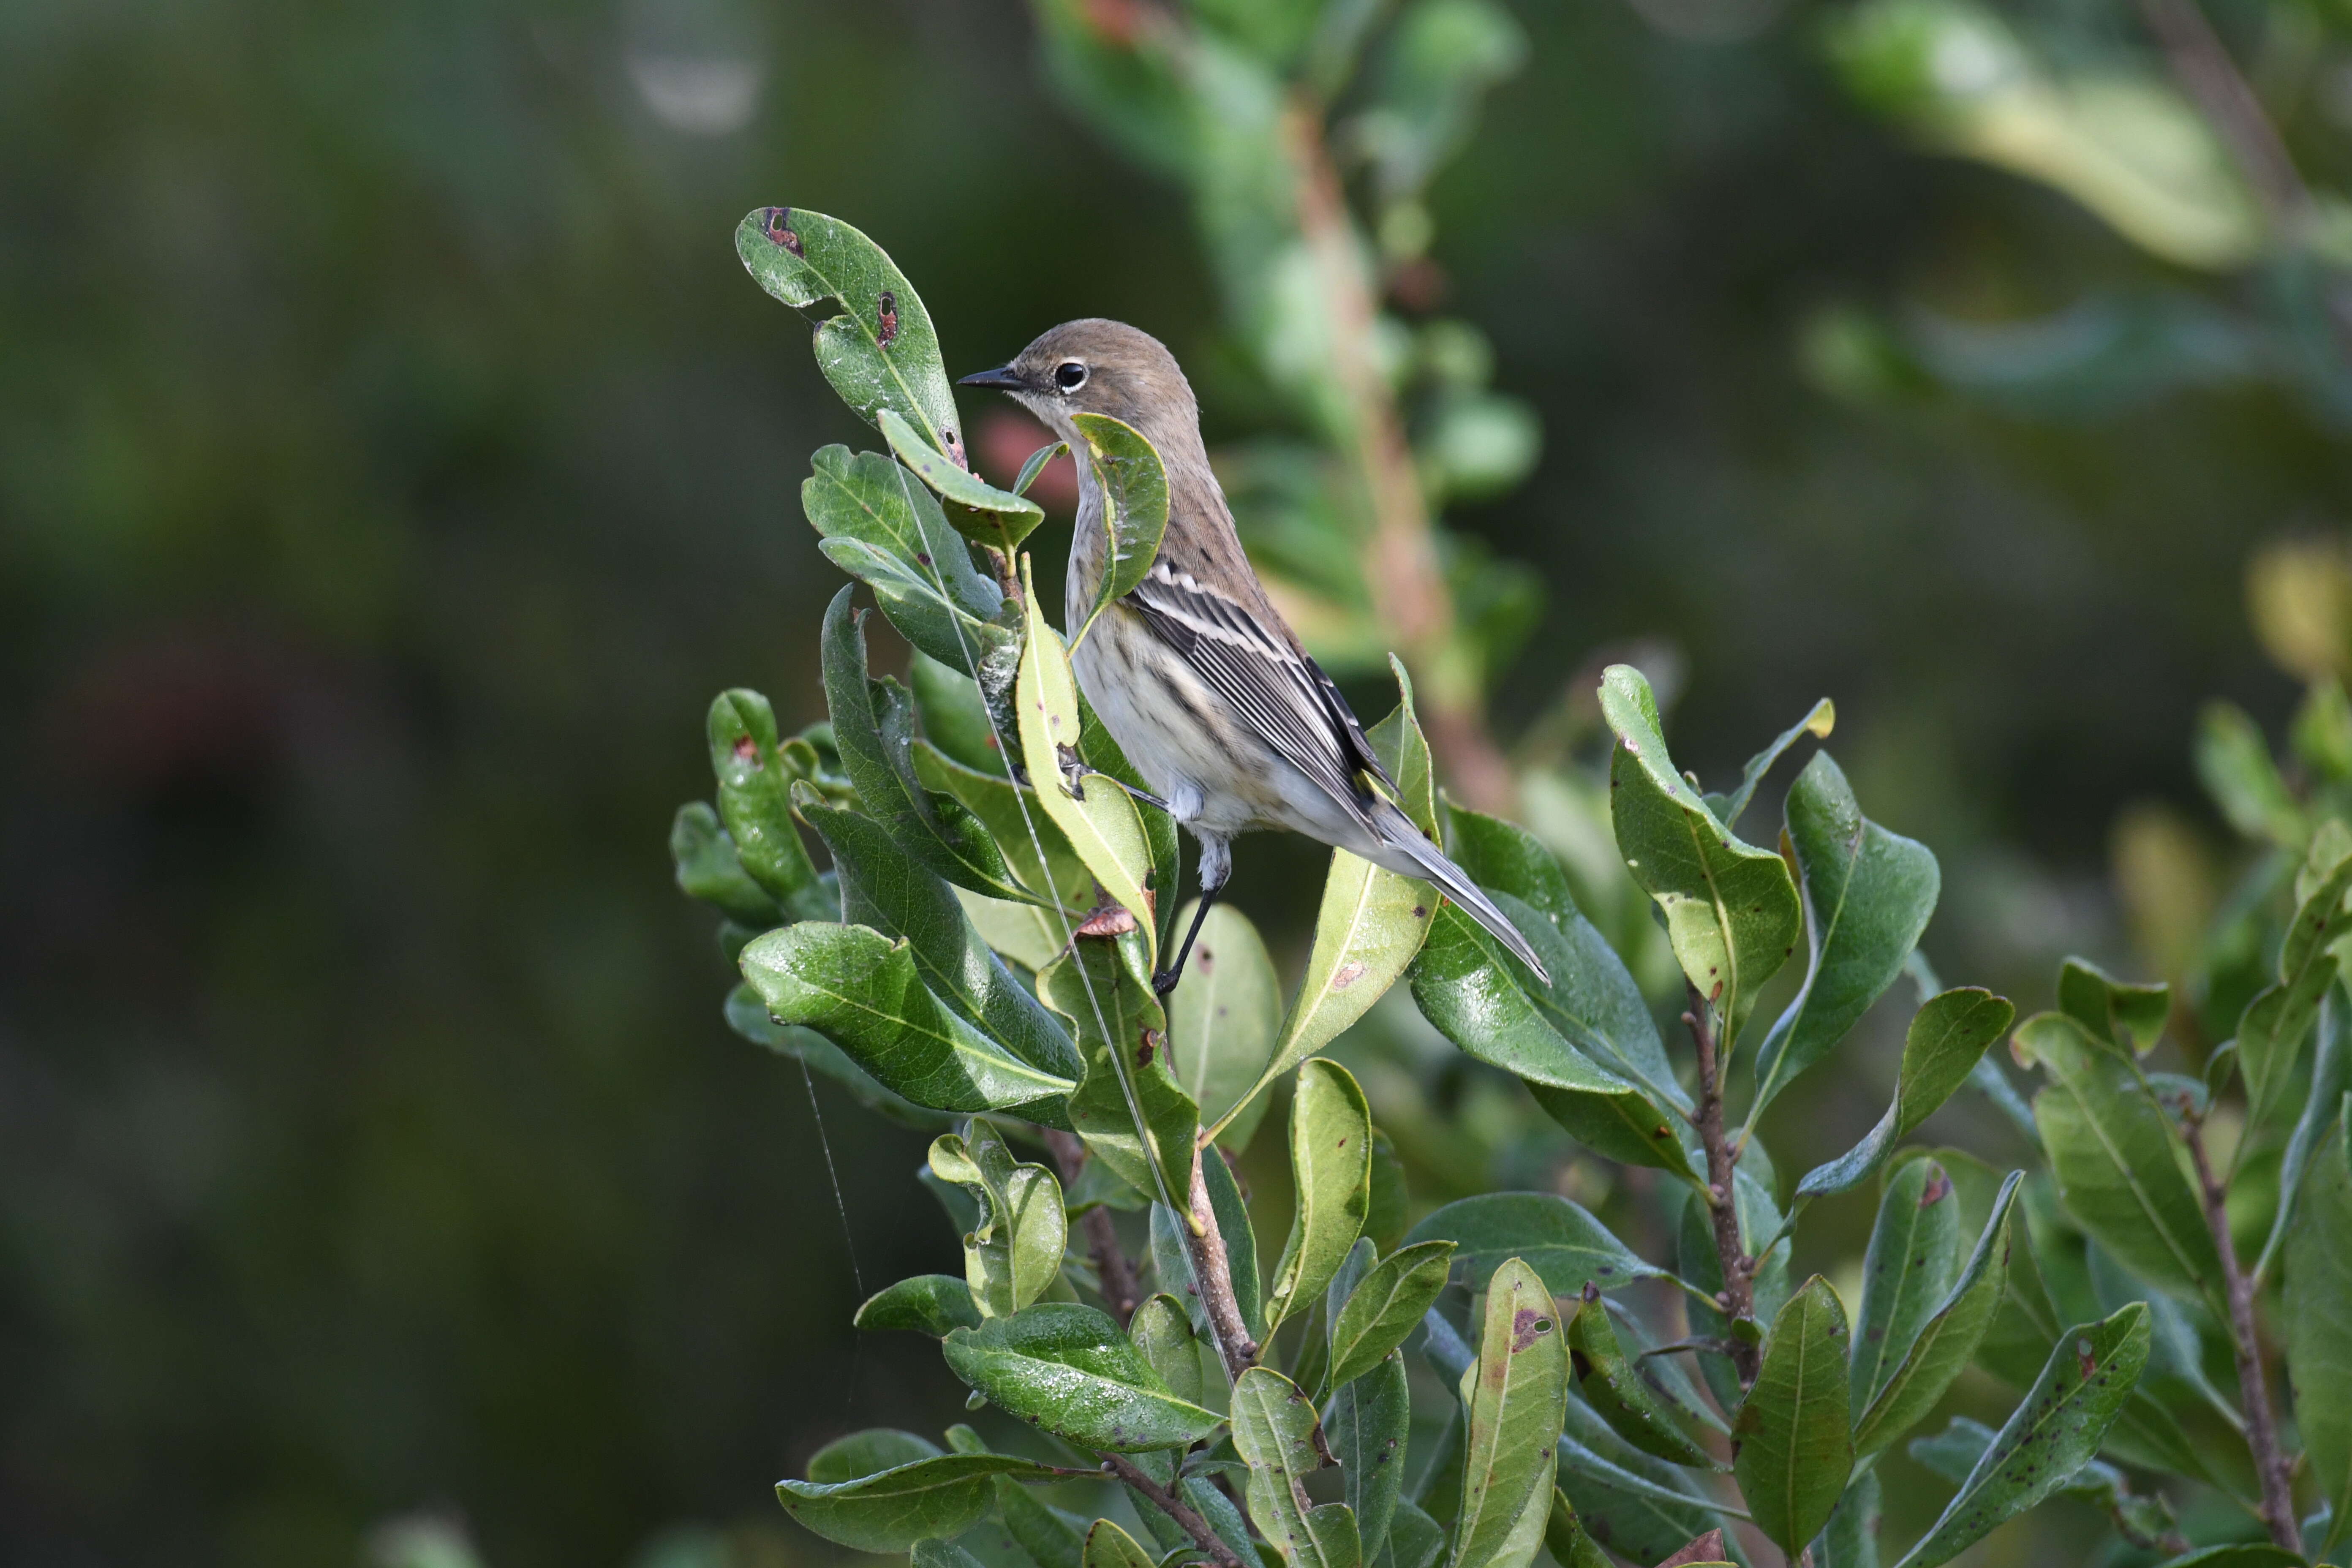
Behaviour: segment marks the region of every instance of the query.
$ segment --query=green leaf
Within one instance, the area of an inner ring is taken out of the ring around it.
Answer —
[[[919,784],[912,766],[913,715],[911,696],[893,679],[869,680],[862,617],[851,610],[852,587],[845,586],[827,608],[822,631],[823,671],[836,746],[864,808],[885,825],[898,847],[944,879],[992,897],[1025,900],[1032,897],[1013,879],[995,841],[974,817],[951,797],[936,795]]]
[[[1752,1279],[1753,1317],[1734,1321],[1695,1295],[1685,1308],[1691,1334],[1702,1338],[1745,1337],[1760,1343],[1767,1325],[1790,1296],[1788,1266],[1790,1246],[1785,1237],[1760,1254]],[[1677,1276],[1705,1298],[1717,1297],[1725,1287],[1706,1195],[1694,1192],[1683,1203],[1676,1227]],[[1759,1176],[1756,1157],[1760,1145],[1754,1138],[1735,1173],[1736,1207],[1744,1250],[1756,1257],[1770,1237],[1783,1235],[1783,1217],[1768,1186],[1769,1172]],[[1744,1394],[1728,1357],[1708,1351],[1698,1357],[1701,1371],[1719,1406],[1727,1411],[1736,1410]]]
[[[2306,1462],[2321,1496],[2334,1510],[2322,1553],[2331,1551],[2352,1526],[2352,1171],[2348,1171],[2345,1138],[2352,1100],[2337,1100],[2339,1120],[2309,1173],[2284,1250],[2283,1302],[2288,1367]]]
[[[1024,461],[1012,491],[1016,495],[1024,495],[1048,464],[1057,457],[1068,453],[1066,443],[1055,441],[1037,448]]]
[[[1570,1402],[1568,1414],[1569,1433],[1559,1440],[1559,1488],[1566,1493],[1591,1531],[1608,1540],[1612,1550],[1638,1561],[1657,1561],[1710,1528],[1719,1515],[1714,1505],[1688,1490],[1692,1481],[1685,1470],[1624,1445],[1598,1416],[1578,1402]]]
[[[2010,1250],[2009,1215],[2023,1173],[2012,1172],[2004,1179],[1978,1241],[1958,1276],[1900,1359],[1880,1382],[1878,1393],[1854,1423],[1856,1450],[1865,1458],[1884,1450],[1930,1412],[1970,1362],[2002,1306],[2007,1285]]]
[[[1915,1016],[1906,1035],[1895,1100],[1877,1125],[1847,1153],[1816,1167],[1802,1178],[1796,1192],[1800,1198],[1845,1192],[1860,1184],[1885,1163],[1897,1142],[1927,1120],[1974,1073],[1987,1048],[2007,1031],[2016,1013],[2011,1003],[1984,989],[1970,987],[1943,992],[1930,998]]]
[[[1291,1112],[1291,1161],[1297,1198],[1290,1232],[1265,1300],[1269,1332],[1302,1305],[1319,1298],[1360,1234],[1370,1200],[1371,1128],[1369,1108],[1354,1078],[1337,1063],[1318,1057],[1300,1065]]]
[[[793,1059],[841,1084],[860,1105],[899,1125],[933,1132],[953,1121],[950,1114],[919,1106],[883,1086],[828,1038],[811,1029],[778,1023],[751,984],[740,983],[729,992],[722,1011],[730,1029],[747,1040]]]
[[[1627,1355],[1602,1297],[1591,1289],[1571,1317],[1568,1331],[1571,1370],[1587,1405],[1621,1436],[1640,1450],[1682,1466],[1715,1468],[1713,1458],[1691,1436],[1675,1408],[1642,1374],[1642,1367]]]
[[[1969,1472],[1933,1528],[1899,1563],[1896,1568],[1931,1568],[1952,1558],[2009,1519],[2040,1503],[2095,1455],[2105,1434],[2116,1418],[2147,1363],[2150,1340],[2147,1306],[2136,1302],[2100,1322],[2068,1329],[2053,1349],[2043,1372]]]
[[[674,817],[670,844],[677,887],[688,896],[714,905],[732,920],[759,931],[783,922],[784,913],[773,897],[747,873],[712,806],[697,800],[680,807]]]
[[[1856,1477],[1841,1496],[1827,1525],[1811,1544],[1812,1568],[1879,1568],[1878,1537],[1882,1513],[1880,1476],[1872,1468]]]
[[[2346,847],[2331,865],[2312,868],[2294,918],[2282,940],[2277,982],[2249,1003],[2239,1023],[2236,1037],[2238,1065],[2246,1081],[2250,1135],[2281,1114],[2322,997],[2335,982],[2340,966],[2336,945],[2345,933],[2341,917],[2347,890],[2352,890],[2352,847]]]
[[[2284,847],[2299,850],[2309,835],[2309,823],[2280,776],[2260,729],[2243,710],[2228,702],[2210,702],[2200,715],[2195,748],[2195,767],[2207,791],[2230,824],[2247,837],[2266,838]]]
[[[738,688],[715,698],[707,717],[707,738],[717,786],[718,815],[726,826],[743,873],[796,918],[831,919],[836,913],[792,820],[789,801],[791,775],[779,758],[776,721],[766,697]]]
[[[1412,994],[1425,1018],[1465,1053],[1522,1078],[1545,1110],[1580,1140],[1608,1158],[1687,1174],[1689,1161],[1672,1120],[1629,1081],[1605,1069],[1565,1038],[1529,994],[1534,978],[1467,915],[1450,903],[1439,910],[1410,974]]]
[[[899,849],[881,824],[854,810],[824,806],[807,785],[800,785],[794,805],[830,851],[839,880],[842,920],[905,942],[921,980],[933,995],[1016,1057],[1045,1072],[1076,1081],[1081,1071],[1079,1057],[1068,1033],[1012,974],[973,928],[950,885]]]
[[[1082,723],[1077,689],[1065,647],[1045,618],[1034,585],[1026,581],[1027,564],[1024,556],[1025,643],[1014,691],[1024,763],[1037,799],[1108,894],[1132,915],[1155,944],[1152,903],[1144,891],[1153,861],[1136,804],[1125,789],[1111,781],[1072,776],[1082,759],[1079,748]]]
[[[1462,1509],[1454,1523],[1449,1568],[1526,1568],[1543,1540],[1557,1460],[1554,1444],[1566,1415],[1570,1374],[1567,1339],[1557,1320],[1558,1310],[1545,1279],[1526,1261],[1514,1258],[1502,1263],[1489,1280],[1477,1361],[1465,1377],[1467,1415]]]
[[[1805,733],[1825,741],[1832,731],[1836,717],[1833,702],[1823,697],[1801,720],[1755,755],[1746,764],[1739,785],[1727,796],[1707,795],[1703,797],[1709,809],[1727,828],[1736,829],[1763,777],[1795,742]]]
[[[841,311],[817,324],[813,342],[819,365],[835,392],[861,417],[873,424],[884,409],[893,410],[922,431],[924,438],[960,465],[965,461],[955,407],[932,322],[917,293],[882,249],[856,228],[805,208],[756,208],[739,223],[735,240],[739,257],[764,291],[797,310],[831,299]]]
[[[1412,1201],[1403,1165],[1391,1138],[1376,1125],[1374,1130],[1370,1203],[1364,1234],[1381,1248],[1393,1249],[1400,1246],[1411,1216]]]
[[[1375,1559],[1375,1568],[1433,1568],[1445,1545],[1445,1529],[1412,1500],[1399,1500],[1387,1538]]]
[[[876,1428],[851,1434],[829,1443],[810,1457],[807,1465],[809,1481],[829,1484],[853,1480],[941,1455],[942,1449],[919,1435],[899,1429]]]
[[[2137,1276],[2174,1294],[2194,1297],[2210,1291],[2220,1278],[2220,1263],[2198,1199],[2174,1157],[2171,1133],[2163,1114],[2133,1079],[2131,1068],[2069,1016],[2042,1013],[2021,1026],[2014,1037],[2019,1053],[2041,1061],[2053,1080],[2034,1098],[2035,1115],[2066,1207],[2087,1232]]]
[[[1269,1369],[1255,1366],[1244,1372],[1232,1391],[1232,1433],[1235,1449],[1249,1469],[1245,1496],[1250,1518],[1288,1568],[1357,1568],[1363,1556],[1355,1516],[1345,1503],[1308,1504],[1304,1478],[1332,1461],[1313,1406],[1294,1384]]]
[[[958,1329],[944,1341],[944,1357],[956,1374],[1000,1407],[1084,1448],[1125,1452],[1188,1446],[1216,1427],[1220,1416],[1173,1394],[1110,1318],[1097,1310],[1075,1303],[1043,1302],[1008,1318],[992,1319],[975,1329]]]
[[[1564,1197],[1544,1193],[1505,1193],[1478,1195],[1446,1205],[1426,1216],[1406,1235],[1406,1245],[1440,1239],[1455,1243],[1457,1261],[1467,1265],[1467,1282],[1473,1291],[1491,1289],[1491,1278],[1504,1259],[1517,1257],[1534,1268],[1555,1296],[1577,1297],[1588,1282],[1608,1291],[1642,1279],[1661,1277],[1665,1272],[1643,1261],[1587,1210]]]
[[[1825,1279],[1814,1275],[1781,1309],[1766,1341],[1758,1373],[1734,1424],[1734,1466],[1740,1489],[1759,1528],[1793,1559],[1826,1525],[1855,1460],[1848,1415],[1847,1326],[1843,1309]]]
[[[1083,1517],[1049,1505],[1026,1486],[1001,1478],[994,1482],[997,1505],[1008,1533],[1040,1568],[1081,1568],[1087,1521]]]
[[[2164,984],[2147,984],[2120,982],[2087,960],[2071,955],[2063,962],[2058,994],[2059,1010],[2077,1019],[2095,1036],[2143,1057],[2161,1037],[2169,1010],[2169,986]]]
[[[1397,804],[1416,827],[1434,840],[1440,835],[1433,764],[1431,752],[1416,715],[1412,679],[1402,659],[1391,653],[1388,666],[1400,691],[1400,705],[1368,731],[1366,739],[1397,786]]]
[[[1282,1019],[1280,984],[1262,938],[1247,917],[1227,903],[1211,906],[1181,979],[1166,1002],[1176,1076],[1210,1122],[1234,1110],[1218,1141],[1237,1154],[1245,1149],[1266,1107],[1265,1096],[1244,1099],[1271,1057]],[[1188,904],[1178,915],[1178,929],[1189,929],[1196,904]]]
[[[932,1274],[913,1277],[883,1289],[862,1304],[855,1316],[854,1326],[864,1331],[908,1330],[942,1338],[955,1328],[977,1326],[982,1319],[967,1282],[948,1276]]]
[[[1212,1209],[1226,1250],[1228,1277],[1245,1325],[1253,1339],[1263,1344],[1267,1335],[1256,1241],[1248,1209],[1229,1163],[1222,1157],[1205,1160],[1202,1167]]]
[[[1157,1558],[1146,1552],[1115,1522],[1107,1518],[1096,1520],[1087,1533],[1082,1552],[1082,1568],[1157,1568]]]
[[[1054,1471],[1027,1459],[995,1454],[950,1454],[921,1459],[856,1479],[830,1483],[787,1479],[777,1484],[778,1500],[794,1521],[826,1539],[867,1552],[904,1552],[916,1542],[960,1534],[984,1515],[992,1498],[992,1478],[999,1476],[1046,1479]]]
[[[1863,816],[1844,775],[1828,752],[1818,752],[1791,785],[1786,807],[1787,832],[1799,869],[1808,912],[1809,967],[1802,989],[1769,1031],[1758,1055],[1759,1089],[1748,1116],[1751,1123],[1787,1084],[1843,1040],[1875,999],[1898,977],[1935,909],[1941,883],[1937,862],[1927,847],[1889,832]]]
[[[910,1553],[910,1568],[988,1568],[987,1564],[964,1545],[963,1542],[981,1542],[984,1537],[984,1526],[963,1536],[961,1541],[926,1540],[915,1543]]]
[[[1118,940],[1079,937],[1070,952],[1037,973],[1038,994],[1069,1026],[1085,1065],[1084,1077],[1067,1100],[1067,1118],[1093,1153],[1132,1187],[1162,1202],[1188,1205],[1199,1110],[1167,1067],[1165,1015],[1148,984],[1139,932]]]
[[[933,658],[950,668],[971,675],[970,663],[988,647],[1012,639],[999,623],[1004,595],[995,581],[976,570],[964,541],[952,530],[938,503],[892,457],[834,445],[816,451],[801,490],[803,512],[823,541],[827,557],[869,584],[894,625]]]
[[[1611,760],[1612,824],[1629,870],[1664,912],[1672,947],[1687,978],[1724,1019],[1719,1037],[1726,1059],[1761,986],[1791,955],[1801,921],[1798,893],[1780,856],[1733,838],[1675,768],[1663,739],[1655,700],[1647,681],[1631,666],[1616,665],[1605,670],[1601,691],[1603,713],[1619,741]]]
[[[974,680],[959,664],[945,663],[917,648],[910,658],[908,677],[924,738],[938,753],[959,767],[971,770],[1000,781],[1007,776],[1006,760],[984,696]]]
[[[1402,1352],[1393,1349],[1367,1370],[1345,1382],[1331,1401],[1327,1428],[1333,1453],[1342,1468],[1346,1504],[1354,1513],[1361,1538],[1384,1542],[1402,1494],[1411,1416],[1408,1380]]]
[[[2300,1553],[2265,1543],[2239,1542],[2208,1547],[2165,1560],[2160,1568],[2302,1568],[2307,1560]]]
[[[1439,168],[1463,146],[1474,127],[1478,100],[1490,89],[1517,71],[1528,54],[1527,34],[1510,12],[1489,0],[1420,0],[1403,10],[1370,72],[1370,104],[1349,123],[1348,134],[1371,165],[1379,189],[1389,198],[1417,195]]]
[[[971,524],[962,524],[950,513],[950,520],[965,538],[1004,552],[1009,562],[1012,552],[1045,518],[1042,507],[1018,494],[997,489],[944,454],[894,409],[880,409],[877,425],[898,458],[942,498],[979,516]]]
[[[1202,1404],[1203,1383],[1200,1357],[1201,1346],[1185,1310],[1171,1294],[1157,1293],[1136,1309],[1128,1327],[1129,1340],[1173,1393],[1192,1404]]]
[[[1170,489],[1161,459],[1154,446],[1135,428],[1110,416],[1094,413],[1073,414],[1071,422],[1085,443],[1103,502],[1104,551],[1097,565],[1101,576],[1093,602],[1071,640],[1081,641],[1102,609],[1141,584],[1159,551],[1169,519]]]
[[[1420,1323],[1447,1282],[1454,1246],[1450,1240],[1430,1240],[1402,1248],[1374,1265],[1347,1296],[1328,1329],[1328,1373],[1323,1385],[1339,1389],[1381,1363]]]
[[[1096,879],[1032,791],[1009,780],[961,766],[924,742],[918,742],[912,751],[916,774],[924,787],[950,795],[978,818],[999,846],[1012,874],[1042,905],[1057,906],[1066,920],[1057,919],[1050,909],[1041,909],[1045,928],[1055,932],[1054,948],[1066,944],[1071,927],[1086,919],[1096,900]]]
[[[2352,1009],[2347,1009],[2346,994],[2339,990],[2324,998],[2318,1019],[2318,1038],[2308,1094],[2281,1160],[2278,1179],[2279,1197],[2264,1247],[2251,1273],[2255,1281],[2265,1280],[2298,1209],[2305,1174],[2326,1132],[2336,1121],[2341,1099],[2352,1080]]]
[[[1558,1568],[1612,1568],[1611,1560],[1593,1541],[1564,1491],[1555,1486],[1546,1529],[1546,1546]]]
[[[746,946],[740,959],[743,975],[776,1020],[818,1029],[884,1087],[919,1106],[964,1112],[1024,1107],[1069,1092],[1075,1082],[1022,1062],[939,1002],[921,983],[909,947],[864,927],[805,921],[764,934]]]
[[[1856,1424],[1906,1357],[1922,1328],[1947,1297],[1959,1269],[1959,1202],[1944,1167],[1931,1157],[1909,1161],[1889,1175],[1865,1255],[1862,1298],[1851,1360],[1851,1420]]]
[[[974,1306],[982,1318],[1007,1318],[1035,1301],[1058,1277],[1067,1241],[1067,1224],[1058,1182],[1042,1164],[1017,1163],[1001,1136],[985,1121],[974,1120],[966,1135],[943,1134],[929,1146],[928,1164],[934,1175],[971,1191],[981,1205],[980,1220],[963,1240],[968,1283]]]

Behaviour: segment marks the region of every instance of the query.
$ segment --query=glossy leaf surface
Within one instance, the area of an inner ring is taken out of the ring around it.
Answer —
[[[950,1334],[942,1347],[949,1365],[961,1378],[1003,1409],[1087,1449],[1134,1452],[1187,1445],[1207,1435],[1221,1420],[1213,1412],[1175,1396],[1108,1315],[1081,1304],[1047,1302]]]
[[[1332,1461],[1312,1403],[1284,1376],[1263,1366],[1244,1371],[1232,1392],[1232,1433],[1235,1449],[1248,1468],[1246,1500],[1250,1519],[1288,1568],[1357,1568],[1363,1559],[1356,1518],[1344,1502],[1310,1503],[1304,1479]]]
[[[1759,1371],[1733,1425],[1734,1467],[1746,1502],[1759,1528],[1793,1559],[1825,1526],[1852,1470],[1854,1455],[1849,1423],[1848,1336],[1844,1310],[1826,1280],[1815,1275],[1781,1307],[1766,1341]]]
[[[1408,1232],[1406,1245],[1438,1239],[1453,1241],[1471,1289],[1486,1289],[1496,1268],[1508,1258],[1521,1258],[1537,1271],[1554,1296],[1575,1297],[1589,1282],[1606,1291],[1664,1272],[1638,1258],[1591,1213],[1571,1201],[1553,1194],[1502,1192],[1459,1200],[1433,1211]]]
[[[777,1484],[779,1500],[794,1521],[828,1540],[863,1552],[904,1552],[918,1542],[956,1535],[970,1528],[987,1510],[992,1498],[992,1479],[998,1476],[1049,1477],[1049,1469],[1026,1459],[991,1454],[950,1454],[924,1458],[860,1479],[831,1483],[787,1479]]]
[[[1489,1281],[1476,1363],[1468,1375],[1461,1510],[1454,1525],[1450,1568],[1525,1568],[1539,1547],[1549,1509],[1557,1456],[1553,1447],[1568,1405],[1570,1373],[1567,1343],[1551,1291],[1536,1269],[1518,1258],[1503,1261]]]
[[[979,1220],[963,1239],[968,1285],[973,1305],[982,1318],[1008,1318],[1036,1300],[1058,1277],[1067,1240],[1067,1225],[1058,1180],[1041,1164],[1017,1163],[1001,1136],[985,1121],[974,1120],[965,1135],[944,1134],[931,1143],[928,1163],[932,1173],[971,1193],[980,1205]]]
[[[1266,1294],[1265,1314],[1269,1331],[1300,1307],[1318,1300],[1357,1241],[1369,1208],[1371,1143],[1370,1110],[1353,1076],[1337,1063],[1318,1057],[1300,1065],[1291,1110],[1291,1161],[1296,1198],[1291,1229]]]
[[[1104,538],[1100,584],[1086,617],[1087,626],[1108,605],[1140,585],[1155,559],[1169,520],[1169,484],[1160,454],[1140,432],[1108,414],[1080,412],[1071,418],[1087,449],[1087,456],[1102,497]],[[1072,629],[1072,643],[1087,634],[1083,626]]]
[[[1801,1198],[1851,1191],[1884,1165],[1897,1143],[1937,1109],[1974,1073],[1987,1048],[2008,1030],[2016,1012],[2010,1002],[1980,988],[1960,988],[1937,994],[1924,1004],[1907,1029],[1895,1099],[1881,1121],[1848,1152],[1807,1173],[1796,1189]]]
[[[975,1327],[982,1321],[967,1281],[944,1275],[920,1275],[893,1284],[867,1299],[856,1311],[853,1326],[865,1331],[908,1330],[940,1338],[958,1327]]]
[[[1042,507],[1018,493],[1002,491],[948,458],[896,411],[886,407],[879,412],[877,423],[898,458],[940,498],[981,517],[960,530],[968,539],[1010,553],[1045,519]]]

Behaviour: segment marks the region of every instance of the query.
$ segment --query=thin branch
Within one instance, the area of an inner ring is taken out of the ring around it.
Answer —
[[[1162,1510],[1199,1545],[1220,1568],[1243,1568],[1239,1558],[1198,1513],[1168,1489],[1160,1487],[1123,1455],[1104,1454],[1105,1468]]]
[[[1753,1320],[1753,1277],[1756,1260],[1747,1255],[1741,1241],[1736,1187],[1736,1153],[1728,1144],[1723,1121],[1723,1092],[1716,1037],[1707,1005],[1694,985],[1686,987],[1690,1006],[1682,1018],[1691,1031],[1697,1055],[1699,1095],[1696,1122],[1707,1159],[1709,1211],[1725,1288],[1716,1305],[1731,1320]],[[1760,1363],[1759,1347],[1733,1336],[1729,1354],[1743,1387],[1752,1384]]]
[[[1241,1313],[1231,1279],[1230,1258],[1206,1188],[1203,1162],[1222,1156],[1213,1144],[1202,1144],[1196,1151],[1190,1197],[1192,1224],[1182,1232],[1210,1326],[1230,1383],[1255,1363],[1261,1347],[1252,1339]]]
[[[2281,1448],[2265,1375],[2254,1315],[2254,1287],[2239,1264],[2227,1215],[2225,1187],[2216,1177],[2204,1147],[2201,1119],[2184,1110],[2182,1131],[2199,1181],[2204,1211],[2221,1264],[2245,1424],[2245,1437],[2261,1480],[2261,1514],[2273,1543],[2293,1552],[2301,1551],[2300,1532],[2292,1493],[2292,1462]]]
[[[1121,1328],[1125,1328],[1142,1297],[1135,1270],[1122,1248],[1108,1208],[1098,1205],[1082,1216],[1081,1225],[1096,1266],[1100,1295]],[[1089,1155],[1082,1140],[1072,1133],[1048,1128],[1041,1130],[1059,1168],[1066,1190],[1075,1185]]]

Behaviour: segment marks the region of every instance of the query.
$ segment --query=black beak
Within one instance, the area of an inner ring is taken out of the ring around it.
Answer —
[[[960,379],[957,384],[1008,391],[1025,390],[1027,384],[1008,364],[977,373]]]

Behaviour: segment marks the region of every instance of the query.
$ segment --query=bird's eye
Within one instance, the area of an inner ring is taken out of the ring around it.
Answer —
[[[1088,374],[1087,367],[1079,362],[1064,362],[1053,372],[1055,384],[1065,393],[1076,392],[1086,384]]]

